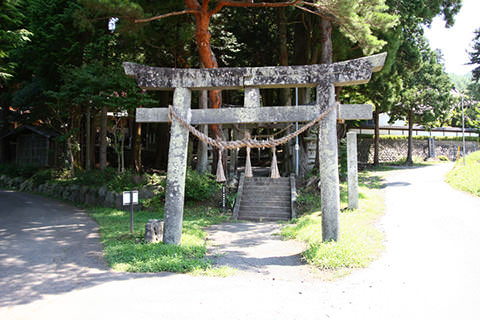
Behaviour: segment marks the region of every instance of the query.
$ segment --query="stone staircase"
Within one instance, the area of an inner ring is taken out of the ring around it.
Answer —
[[[295,201],[295,186],[291,186],[296,183],[294,177],[282,177],[277,179],[273,179],[268,177],[261,177],[245,178],[242,176],[240,180],[239,188],[237,196],[237,200],[233,214],[234,219],[254,221],[270,221],[289,220],[295,216],[293,208],[293,201]]]

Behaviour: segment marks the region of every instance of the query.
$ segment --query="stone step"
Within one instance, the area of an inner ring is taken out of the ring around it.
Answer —
[[[274,207],[290,207],[290,199],[281,200],[263,199],[254,199],[250,198],[248,199],[242,199],[242,206],[261,206],[265,208]]]
[[[252,216],[274,217],[277,216],[285,217],[289,218],[290,216],[290,210],[270,210],[266,208],[262,208],[252,209],[250,210],[242,208],[239,212],[239,216],[245,215]]]
[[[264,221],[286,221],[290,219],[289,215],[271,215],[267,216],[252,214],[242,214],[244,215],[239,215],[239,219],[242,220],[255,221],[259,222]]]
[[[289,182],[291,178],[287,177],[282,177],[275,179],[273,179],[269,177],[253,177],[251,178],[245,178],[245,181],[246,183],[251,182],[260,183],[265,182],[280,183],[285,182]]]
[[[269,190],[276,191],[274,190],[285,191],[290,191],[290,185],[285,185],[281,184],[283,185],[272,185],[266,186],[248,185],[243,185],[243,189],[246,190]]]
[[[252,190],[243,190],[242,197],[242,199],[251,198],[260,198],[268,200],[269,198],[278,197],[283,199],[284,198],[290,199],[290,191],[286,192],[286,191],[282,192],[278,191],[270,191],[264,190],[266,191]]]
[[[287,221],[290,219],[281,217],[276,218],[266,217],[260,217],[246,216],[244,217],[240,217],[238,218],[239,220],[255,222],[272,222],[283,221]]]
[[[251,186],[266,187],[270,186],[275,187],[290,186],[290,184],[289,182],[285,183],[261,183],[247,182],[249,183],[244,183],[244,186]]]
[[[241,203],[241,205],[248,203],[265,203],[265,205],[267,205],[271,202],[272,203],[286,203],[290,204],[290,196],[279,196],[259,197],[254,198],[252,197],[248,197],[242,196]]]
[[[262,182],[250,181],[246,181],[245,180],[244,185],[251,186],[249,185],[260,186],[277,186],[290,185],[290,181],[288,180],[286,181],[266,181]]]
[[[289,220],[291,215],[291,200],[290,177],[284,177],[277,179],[272,179],[268,177],[255,177],[251,178],[245,178],[239,212],[237,217],[242,220],[259,221],[268,221]]]
[[[242,203],[240,211],[254,211],[259,212],[263,211],[284,212],[289,212],[290,210],[290,205],[282,206],[267,206],[263,205],[260,203],[248,203],[244,204]]]

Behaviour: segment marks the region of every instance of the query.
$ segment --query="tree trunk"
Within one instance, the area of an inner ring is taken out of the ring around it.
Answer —
[[[413,111],[411,110],[409,110],[408,115],[408,149],[407,154],[406,165],[412,166],[413,164],[412,150],[413,148]]]
[[[103,170],[107,167],[107,107],[103,106],[101,111],[100,120],[100,126],[99,147],[100,169]]]
[[[333,60],[332,59],[333,52],[332,45],[332,41],[331,36],[332,26],[330,21],[322,18],[321,21],[320,25],[321,33],[322,45],[322,49],[320,55],[320,63],[323,64],[331,64]]]
[[[376,109],[374,113],[374,120],[375,124],[374,135],[374,166],[379,166],[379,148],[380,138],[379,119],[379,115],[378,108]]]
[[[70,170],[70,177],[73,177],[74,175],[75,170],[74,159],[74,155],[72,143],[72,138],[69,136],[66,141],[67,145],[67,154],[69,162]]]
[[[78,148],[74,148],[76,149],[71,151],[73,151],[74,166],[79,167],[77,168],[82,168],[82,154],[81,150],[82,136],[83,132],[82,131],[81,121],[82,119],[81,115],[77,113],[73,113],[72,116],[72,129],[77,129],[73,132],[75,132],[73,140],[79,144]]]
[[[218,68],[218,64],[215,56],[212,50],[211,45],[211,35],[209,31],[210,17],[207,11],[202,13],[203,14],[196,15],[196,37],[197,47],[202,64],[206,68]],[[221,90],[212,90],[208,92],[211,105],[211,108],[221,108]],[[222,138],[222,134],[221,129],[219,125],[210,125],[212,130],[215,138]]]
[[[288,66],[288,58],[287,35],[287,19],[285,13],[285,8],[278,8],[279,34],[279,39],[280,45],[279,52],[280,50],[279,61],[280,66]],[[290,106],[291,104],[292,97],[290,88],[280,89],[280,105],[285,106]]]
[[[91,108],[87,107],[86,116],[85,114],[86,133],[86,137],[85,144],[86,142],[85,151],[85,162],[86,160],[85,166],[86,170],[91,170],[92,165],[91,164],[90,149],[91,151],[91,118],[90,109]]]
[[[6,101],[2,100],[0,100],[2,111],[1,113],[1,117],[0,122],[1,120],[0,136],[2,136],[8,133],[9,131],[9,106],[8,108],[9,103]],[[8,161],[7,160],[7,146],[3,139],[0,139],[0,163]],[[2,88],[0,94],[0,98],[4,90],[3,88]]]
[[[125,149],[124,150],[125,142],[125,136],[122,131],[120,137],[121,141],[120,142],[120,148],[121,172],[124,172],[125,170],[125,155],[124,157]]]
[[[197,162],[196,171],[202,175],[207,169],[208,163],[208,146],[204,141],[199,140],[197,154]],[[206,90],[202,90],[200,93],[199,102],[199,107],[202,109],[208,109],[208,94]],[[200,125],[200,131],[207,135],[208,135],[208,125]]]
[[[94,108],[91,112],[91,116],[90,120],[91,122],[90,131],[91,129],[90,138],[90,147],[88,151],[88,157],[90,158],[91,168],[92,169],[96,168],[96,154],[95,156],[96,145],[97,137],[96,139],[97,134],[96,117],[97,113],[95,109]]]
[[[205,68],[218,68],[218,63],[211,47],[211,35],[209,31],[209,27],[211,15],[208,12],[208,5],[206,6],[202,6],[202,12],[195,15],[196,21],[196,37],[197,47],[201,62]],[[221,90],[212,90],[208,92],[211,108],[221,108],[222,99],[221,98]],[[222,129],[220,125],[212,124],[214,125],[210,125],[214,138],[224,140]],[[216,168],[218,161],[218,154],[216,151],[214,154],[212,166],[212,173],[216,173]],[[225,153],[222,153],[222,162],[225,163]],[[193,5],[196,8],[197,10],[199,6]]]
[[[136,173],[141,173],[142,171],[142,156],[141,158],[142,146],[141,144],[142,140],[142,127],[141,123],[136,123],[134,118],[133,120],[134,122],[133,127],[132,148],[132,153],[133,167]]]

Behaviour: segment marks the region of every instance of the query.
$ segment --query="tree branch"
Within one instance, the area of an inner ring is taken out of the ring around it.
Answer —
[[[172,12],[161,15],[143,19],[135,19],[134,22],[137,23],[143,23],[150,22],[156,20],[162,19],[167,17],[180,15],[187,14],[196,14],[200,11],[196,10],[182,10],[184,11]]]
[[[295,6],[303,0],[294,0],[283,2],[272,3],[266,2],[254,3],[254,0],[250,0],[250,2],[247,0],[243,1],[220,1],[217,5],[213,10],[209,12],[210,16],[211,16],[217,13],[224,7],[263,7],[276,8],[280,7]]]

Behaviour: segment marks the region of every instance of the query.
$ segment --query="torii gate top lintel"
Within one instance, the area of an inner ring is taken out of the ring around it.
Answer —
[[[123,66],[126,74],[137,79],[138,86],[147,90],[172,90],[176,88],[188,88],[192,90],[217,89],[242,89],[247,87],[266,88],[297,87],[314,87],[321,82],[328,82],[338,86],[344,86],[367,83],[370,79],[372,72],[377,72],[383,67],[387,53],[383,53],[375,55],[336,63],[296,66],[258,67],[244,67],[203,69],[151,67],[124,61]]]

